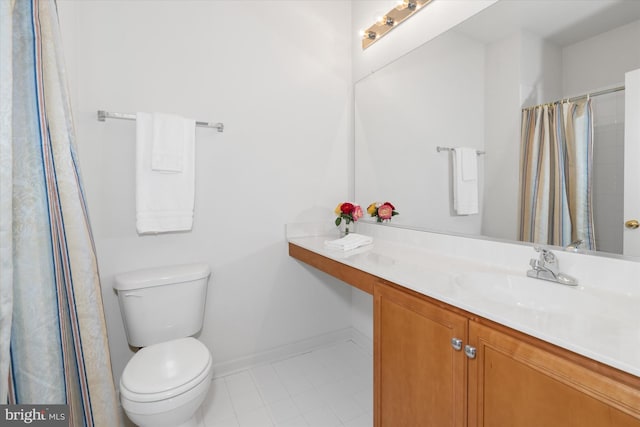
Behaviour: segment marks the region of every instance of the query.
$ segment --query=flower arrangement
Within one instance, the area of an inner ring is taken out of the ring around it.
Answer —
[[[349,234],[349,226],[353,221],[354,223],[363,216],[363,212],[360,206],[354,203],[346,202],[338,204],[335,210],[336,215],[338,215],[335,221],[335,225],[339,227],[344,219],[345,225],[345,234]]]
[[[383,222],[388,221],[394,216],[400,214],[395,209],[395,207],[389,202],[385,202],[381,204],[377,202],[373,202],[368,206],[367,211],[371,217],[376,217],[377,222]]]

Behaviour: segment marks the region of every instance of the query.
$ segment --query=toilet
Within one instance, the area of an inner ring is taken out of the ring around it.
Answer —
[[[203,323],[206,295],[210,270],[207,264],[188,264],[127,272],[116,276],[114,287],[117,293],[128,342],[132,346],[141,348],[129,361],[122,374],[119,387],[122,407],[130,420],[140,427],[196,427],[200,425],[195,414],[202,403],[211,384],[212,368],[212,357],[207,347],[192,336],[201,330]]]

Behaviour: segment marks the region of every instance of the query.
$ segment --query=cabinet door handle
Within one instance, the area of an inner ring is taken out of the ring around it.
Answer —
[[[465,345],[465,352],[466,356],[470,359],[475,359],[476,355],[476,348],[469,345]]]
[[[462,340],[457,338],[452,338],[451,340],[451,344],[454,349],[454,350],[459,351],[462,349]]]

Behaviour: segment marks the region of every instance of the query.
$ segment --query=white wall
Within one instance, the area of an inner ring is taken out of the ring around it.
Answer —
[[[634,22],[563,48],[563,82],[564,96],[574,96],[601,89],[624,84],[624,73],[634,69],[640,68],[640,48],[637,43],[640,38],[640,20]]]
[[[372,295],[366,293],[356,288],[352,288],[352,313],[351,317],[352,321],[352,327],[361,333],[370,340],[373,341],[373,320],[372,315],[373,299]]]
[[[518,155],[519,149],[519,124],[520,95],[519,91],[520,75],[520,64],[512,58],[519,57],[520,47],[520,38],[516,35],[490,44],[486,47],[485,90],[485,147],[487,153],[484,157],[485,169],[485,202],[483,206],[483,215],[482,234],[490,236],[515,239],[518,226],[513,224],[517,219],[517,200],[512,196],[517,194],[517,180],[503,178],[506,176],[517,177],[519,173]]]
[[[521,46],[519,54],[520,78],[520,107],[527,107],[555,101],[561,98],[563,94],[563,79],[562,50],[560,46],[533,33],[522,31],[519,36]]]
[[[112,284],[117,272],[175,263],[204,261],[212,268],[202,341],[211,349],[218,372],[234,360],[351,326],[351,288],[288,257],[283,224],[298,221],[333,221],[333,206],[347,197],[351,125],[350,10],[348,2],[304,1],[100,1],[79,2],[63,0],[58,2],[74,106],[81,165],[98,254],[114,372],[117,379],[130,356]],[[225,122],[225,133],[199,127],[196,132],[196,192],[194,226],[192,232],[143,237],[136,235],[134,203],[134,161],[135,123],[121,120],[95,121],[96,109],[120,112],[157,111],[180,114],[202,120]]]

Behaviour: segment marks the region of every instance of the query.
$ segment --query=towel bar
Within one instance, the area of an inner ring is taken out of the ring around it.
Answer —
[[[437,146],[436,148],[437,152],[448,151],[453,151],[454,149],[455,148],[441,146]],[[476,150],[477,155],[484,155],[485,153],[485,151],[477,150]]]
[[[102,110],[97,110],[97,121],[106,121],[107,118],[117,119],[132,120],[136,120],[136,115],[134,114],[123,113],[113,112],[109,112]],[[196,121],[196,126],[202,127],[215,128],[219,133],[224,131],[224,123],[215,123],[199,121]]]

